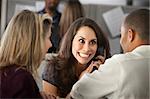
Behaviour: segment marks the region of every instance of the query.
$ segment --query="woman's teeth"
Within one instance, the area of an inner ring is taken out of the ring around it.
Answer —
[[[79,53],[80,56],[84,58],[88,58],[90,56],[87,54]]]

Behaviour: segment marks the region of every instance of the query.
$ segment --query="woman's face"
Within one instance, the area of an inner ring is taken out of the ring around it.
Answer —
[[[97,50],[98,45],[97,44],[97,38],[95,33],[92,28],[91,28],[87,26],[83,26],[81,27],[80,27],[78,31],[77,32],[77,33],[74,38],[72,44],[72,53],[73,55],[77,60],[80,64],[87,64],[94,56]]]
[[[45,52],[44,50],[45,54],[47,54],[45,53],[49,50],[48,49],[52,47],[52,44],[50,40],[51,33],[50,29],[49,31],[46,35],[45,40]]]

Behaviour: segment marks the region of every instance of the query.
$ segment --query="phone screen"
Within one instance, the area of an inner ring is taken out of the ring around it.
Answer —
[[[98,59],[95,58],[99,55],[106,56],[104,55],[105,51],[104,53],[104,49],[105,48],[101,47],[97,49],[99,50],[96,51],[98,51],[97,55],[93,58],[93,61],[97,61]],[[95,66],[93,66],[93,68],[91,72],[95,71],[93,70],[97,70],[99,69]]]

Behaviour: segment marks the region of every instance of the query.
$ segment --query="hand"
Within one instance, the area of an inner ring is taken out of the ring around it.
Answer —
[[[70,94],[70,93],[64,98],[67,99],[73,99]]]
[[[100,55],[99,55],[92,61],[96,62],[93,64],[97,64],[99,68],[99,65],[103,64],[105,61],[105,57],[104,57]]]
[[[79,78],[80,78],[86,73],[91,73],[92,72],[94,67],[96,67],[98,69],[100,65],[104,63],[105,62],[105,58],[102,56],[100,55],[96,57],[95,60],[92,61],[90,65],[85,69],[87,70],[85,70],[81,73]]]
[[[40,92],[41,95],[43,99],[57,99],[55,96],[47,94],[44,92]]]

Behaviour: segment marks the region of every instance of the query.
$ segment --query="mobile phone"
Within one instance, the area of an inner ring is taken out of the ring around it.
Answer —
[[[91,72],[91,73],[96,70],[97,70],[99,69],[95,66],[93,66],[93,68]]]
[[[106,57],[105,56],[105,54],[104,47],[101,47],[97,49],[97,52],[93,59],[93,61],[97,61],[99,59],[95,58],[99,55]]]
[[[104,47],[102,47],[98,48],[97,52],[98,51],[94,58],[93,57],[93,61],[98,61],[98,59],[96,57],[99,55],[105,56],[105,54]],[[91,72],[95,71],[93,70],[97,70],[99,69],[95,66],[93,66],[93,68]]]

